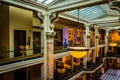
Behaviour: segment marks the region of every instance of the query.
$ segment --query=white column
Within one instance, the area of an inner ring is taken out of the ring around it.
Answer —
[[[43,31],[44,35],[44,38],[43,36],[44,40],[44,51],[43,55],[44,59],[44,70],[43,75],[44,73],[43,77],[44,75],[43,80],[47,80],[47,40],[46,33],[48,25],[47,22],[48,18],[47,20],[48,16],[47,18],[47,13],[48,12],[44,13],[43,17],[44,16],[43,24],[44,28],[44,33]]]
[[[90,34],[89,25],[86,25],[85,34],[85,46],[86,48],[90,48]]]
[[[96,59],[98,52],[97,47],[98,49],[98,26],[96,25],[94,25],[95,31],[95,49],[93,55],[93,63],[96,63]]]
[[[103,47],[99,48],[101,49],[101,51],[100,55],[103,56],[102,54],[104,53],[102,53],[103,51],[102,52]]]
[[[86,80],[87,75],[86,74],[88,73],[84,73],[83,76],[83,80]]]
[[[44,61],[44,65],[43,63],[44,67],[44,69],[43,67],[43,65],[41,69],[43,69],[43,71],[42,70],[43,75],[42,76],[44,77],[40,77],[43,79],[41,80],[49,80],[53,79],[54,75],[54,70],[53,72],[54,68],[53,70],[54,66],[53,68],[54,58],[54,26],[53,22],[55,18],[56,20],[56,18],[55,14],[51,13],[47,11],[46,11],[42,13],[41,12],[37,12],[39,13],[37,14],[39,18],[43,21],[43,25],[42,23],[43,28],[44,28],[42,33],[40,34],[42,34],[41,39],[41,43],[42,41],[41,47],[44,47],[44,50],[41,49],[42,52],[45,52],[43,53]]]
[[[108,46],[109,36],[109,31],[110,30],[106,29],[105,40],[105,55],[103,56],[107,55],[108,48],[109,44]]]
[[[44,53],[44,31],[42,29],[41,34],[41,53]],[[42,26],[43,26],[43,25],[42,24]]]
[[[41,64],[41,80],[44,80],[44,64],[45,63]]]
[[[54,70],[53,72],[54,68],[53,70],[54,67],[53,66],[54,60],[53,62],[54,58],[54,31],[55,30],[51,29],[51,25],[52,25],[50,21],[50,13],[49,15],[47,11],[45,14],[44,12],[44,24],[43,22],[44,30],[44,80],[49,80],[53,79],[54,75]]]
[[[85,39],[84,37],[85,41],[84,39],[85,43],[85,47],[87,48],[90,48],[90,37],[89,28],[89,24],[86,24],[85,27]],[[87,54],[83,57],[83,60],[84,68],[87,68],[87,62],[88,58],[87,60],[89,52],[88,50]]]

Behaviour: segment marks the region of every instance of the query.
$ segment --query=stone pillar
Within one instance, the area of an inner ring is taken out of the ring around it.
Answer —
[[[44,63],[41,65],[41,80],[47,80],[47,49],[46,44],[47,46],[46,42],[47,43],[46,33],[48,25],[47,21],[48,19],[47,12],[41,13],[43,12],[35,12],[35,16],[41,21],[41,25],[39,26],[43,27],[43,30],[41,34],[41,45],[42,49],[41,47],[41,52],[43,52]],[[44,50],[43,51],[43,49],[44,49]]]
[[[43,23],[44,29],[43,33],[44,35],[43,39],[44,37],[44,51],[43,55],[44,59],[44,65],[43,63],[44,66],[44,70],[43,75],[43,77],[44,75],[43,80],[47,80],[47,71],[48,73],[47,68],[47,39],[46,34],[47,28],[48,26],[46,20],[47,22],[48,18],[47,13],[44,13],[43,17],[44,15]]]
[[[44,69],[44,64],[45,63],[41,64],[41,80],[44,80],[44,73],[43,75]]]
[[[106,29],[105,40],[105,51],[103,52],[105,52],[104,56],[108,55],[107,54],[108,48],[109,44],[108,46],[109,36],[109,31],[110,30]]]
[[[96,58],[98,53],[98,49],[97,51],[98,47],[98,42],[99,44],[98,37],[98,26],[96,25],[94,25],[95,31],[95,50],[93,54],[93,63],[96,63]]]
[[[42,71],[44,72],[41,73],[43,77],[42,78],[41,76],[42,80],[49,80],[53,79],[54,75],[54,71],[53,67],[54,69],[53,63],[54,65],[54,34],[55,36],[54,27],[54,21],[57,17],[56,14],[51,13],[47,11],[42,13],[40,12],[38,12],[37,15],[39,19],[40,19],[42,23],[42,27],[44,28],[43,33],[43,35],[41,39],[42,39],[44,43],[42,43],[44,46],[44,54],[43,55],[44,59],[44,63],[42,67],[40,68],[45,70]],[[44,65],[44,68],[43,67]]]
[[[85,38],[84,42],[85,40],[84,44],[85,42],[85,47],[88,48],[90,48],[90,37],[89,28],[89,24],[86,24],[85,27],[85,37],[84,40]],[[89,51],[87,53],[83,58],[84,69],[85,68],[87,68],[87,64]]]
[[[103,47],[101,47],[100,50],[101,51],[100,55],[102,58],[103,54],[102,56],[103,53],[103,49],[102,51]]]
[[[85,46],[86,48],[90,48],[90,34],[89,25],[86,25],[85,34]]]
[[[84,73],[83,76],[83,80],[87,80],[87,73]]]
[[[83,62],[84,68],[87,68],[87,53],[83,58]]]
[[[55,15],[48,12],[47,12],[45,13],[44,14],[44,19],[43,23],[44,29],[44,80],[50,80],[54,78],[54,68],[53,70],[54,66],[54,34],[55,36],[54,27],[54,21],[56,18],[56,16]]]
[[[54,36],[52,32],[48,32],[46,33],[47,37],[47,46],[46,44],[47,48],[47,80],[49,80],[53,79],[54,75],[53,73],[54,73],[53,69],[54,71],[54,65],[53,67],[54,61],[54,41],[53,43],[54,39]]]
[[[44,35],[44,31],[42,29],[41,34],[41,53],[44,53],[44,37],[43,39]],[[43,26],[43,25],[42,24],[42,26]]]

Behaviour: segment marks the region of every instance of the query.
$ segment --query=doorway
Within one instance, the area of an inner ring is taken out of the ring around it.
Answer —
[[[33,32],[33,50],[34,54],[42,52],[41,51],[41,32]]]
[[[22,68],[22,69],[15,70],[14,73],[14,80],[26,80],[26,68]]]
[[[21,50],[20,47],[21,47],[25,48],[26,42],[26,31],[18,30],[14,30],[14,54],[15,58],[17,56],[22,56],[22,54],[20,50]]]

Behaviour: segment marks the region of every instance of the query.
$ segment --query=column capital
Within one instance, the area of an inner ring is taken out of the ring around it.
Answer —
[[[95,30],[98,30],[98,28],[97,24],[94,24],[93,26]]]
[[[90,26],[92,24],[89,23],[85,23],[86,26]]]
[[[52,32],[48,31],[50,32],[46,32],[47,42],[53,42],[54,38],[54,37],[56,34],[56,32],[50,31]]]
[[[58,18],[58,14],[56,13],[51,13],[49,17],[50,23],[51,21],[50,29],[53,30],[55,26],[54,25],[55,20]]]
[[[41,22],[43,25],[44,17],[44,16],[42,12],[39,12],[35,11],[34,14]]]
[[[53,32],[54,28],[54,23],[57,18],[58,18],[58,14],[56,13],[50,12],[46,12],[48,13],[44,13],[44,17],[48,17],[47,18],[49,25],[48,23],[49,29],[50,30],[52,30]]]
[[[119,11],[120,13],[120,1],[113,1],[109,2],[109,5],[111,9],[115,9]]]
[[[54,21],[58,18],[58,14],[56,13],[50,13],[49,20],[50,18],[51,24],[55,22]]]

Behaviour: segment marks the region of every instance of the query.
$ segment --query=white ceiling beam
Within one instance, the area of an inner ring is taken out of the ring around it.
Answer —
[[[48,10],[51,12],[60,12],[70,10],[74,10],[75,9],[84,7],[93,5],[97,4],[96,5],[101,3],[101,4],[106,2],[106,0],[73,0],[75,1],[71,0],[67,1],[69,0],[62,2],[52,6],[48,7]]]
[[[39,8],[36,8],[29,5],[24,4],[19,2],[17,2],[14,0],[1,0],[0,2],[6,3],[11,5],[16,6],[27,9],[36,11],[40,12],[44,12],[46,11]]]
[[[69,14],[61,13],[60,12],[59,17],[60,17],[73,21],[78,22],[78,18]],[[81,20],[80,18],[79,23],[87,24],[87,21]]]
[[[99,19],[88,21],[88,22],[92,24],[98,24],[103,23],[114,22],[118,22],[119,20],[119,18],[117,17],[113,17],[109,18]]]
[[[120,26],[115,26],[111,27],[108,27],[109,30],[116,30],[120,29]]]

